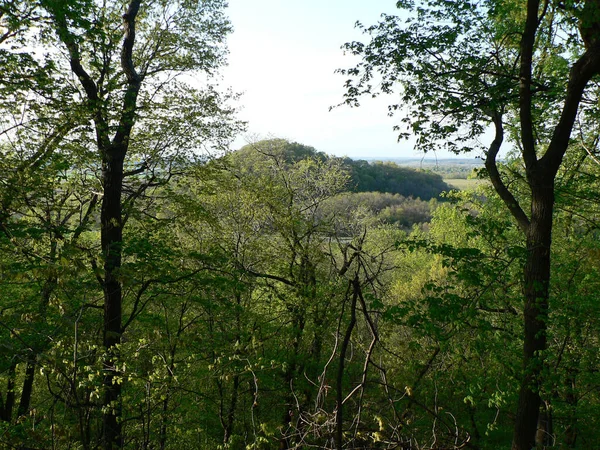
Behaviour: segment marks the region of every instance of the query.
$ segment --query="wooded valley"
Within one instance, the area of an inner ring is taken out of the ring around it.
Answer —
[[[437,172],[328,155],[308,145],[277,138],[258,140],[233,151],[230,143],[247,125],[236,116],[240,97],[216,84],[218,71],[226,61],[226,38],[231,29],[224,0],[97,1],[9,0],[0,3],[0,265],[0,449],[339,449],[600,449],[600,84],[600,7],[596,1],[512,0],[458,1],[398,1],[399,16],[383,15],[377,26],[363,27],[366,42],[349,42],[344,48],[361,62],[339,72],[347,78],[341,107],[356,107],[363,96],[397,93],[389,112],[398,117],[400,137],[416,138],[418,149],[482,153],[485,164],[470,175],[482,180],[471,189],[453,190]],[[439,172],[457,173],[451,165]]]

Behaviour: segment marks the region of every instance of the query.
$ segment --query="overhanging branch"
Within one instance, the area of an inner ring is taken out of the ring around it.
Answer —
[[[591,78],[600,73],[600,49],[596,47],[590,47],[585,52],[573,66],[570,73],[566,96],[559,122],[554,130],[551,141],[546,152],[539,162],[543,163],[552,173],[556,173],[561,163],[568,146],[583,94],[586,87]]]
[[[511,193],[502,180],[498,170],[496,158],[502,144],[504,136],[502,116],[499,112],[494,112],[492,117],[495,128],[495,137],[491,144],[486,156],[485,165],[491,181],[494,188],[513,216],[516,220],[521,230],[525,233],[527,233],[530,223],[529,219],[512,193]]]

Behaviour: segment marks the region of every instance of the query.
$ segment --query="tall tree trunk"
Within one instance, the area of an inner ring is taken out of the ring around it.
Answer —
[[[552,216],[554,200],[553,182],[550,186],[532,185],[531,221],[527,235],[527,258],[524,270],[524,294],[525,298],[524,313],[523,372],[519,394],[512,450],[530,450],[535,447],[535,438],[541,401],[540,389],[543,366],[543,353],[547,344],[547,326],[550,271],[550,256],[552,225]]]
[[[27,361],[25,373],[21,395],[19,405],[17,411],[17,416],[21,417],[27,415],[28,412],[33,391],[33,386],[35,375],[37,358],[35,354],[34,355],[30,355]]]
[[[566,419],[565,440],[565,447],[571,449],[575,449],[578,435],[578,424],[577,413],[578,399],[576,391],[576,381],[578,369],[569,368],[567,371],[567,376],[566,383],[567,387],[566,402],[569,407],[570,412]]]
[[[33,352],[28,355],[25,373],[17,414],[20,417],[28,414],[33,392],[33,388],[37,364],[38,355],[42,353],[44,347],[38,347]],[[39,308],[38,307],[39,319],[43,324],[47,323],[46,318],[48,306],[51,296],[57,285],[57,277],[51,274],[46,280],[42,289]],[[49,261],[55,261],[57,254],[57,242],[53,237],[49,257]]]
[[[347,326],[341,345],[339,359],[339,363],[336,380],[336,403],[335,426],[335,449],[340,450],[343,448],[343,379],[345,364],[345,359],[352,333],[356,324],[356,308],[359,295],[360,285],[357,277],[352,282],[352,298],[350,308],[350,320]]]
[[[101,242],[104,259],[104,318],[103,345],[108,355],[104,363],[104,400],[103,405],[105,409],[103,416],[103,449],[110,450],[122,447],[121,424],[121,386],[117,379],[118,375],[118,362],[119,358],[118,347],[121,341],[122,299],[122,286],[117,274],[121,266],[122,252],[122,207],[121,200],[123,173],[123,166],[126,148],[121,146],[115,146],[108,149],[104,155],[102,176],[103,182],[103,197],[101,213]]]
[[[554,430],[554,421],[551,402],[543,401],[542,402],[538,419],[538,428],[536,434],[536,448],[544,448],[553,446],[555,441]]]
[[[223,440],[224,444],[227,444],[232,436],[235,422],[235,414],[238,400],[240,381],[239,373],[233,376],[233,383],[231,396],[227,413],[224,414],[222,406],[220,412],[221,420],[224,430],[224,436]],[[236,332],[234,338],[235,342],[242,343],[242,327],[241,316],[243,308],[242,305],[242,297],[241,292],[235,292],[236,305],[235,314]],[[234,353],[237,357],[240,353],[239,347],[236,348]],[[223,400],[221,402],[222,405]]]
[[[0,420],[6,422],[10,422],[12,419],[12,413],[14,406],[15,400],[14,391],[14,387],[16,367],[16,359],[13,359],[10,366],[8,370],[8,376],[6,394],[6,400],[2,403],[2,398],[0,394]]]
[[[240,376],[236,374],[233,378],[233,382],[232,391],[228,408],[225,418],[224,425],[224,436],[223,440],[224,444],[228,443],[232,435],[235,422],[235,414],[237,405],[239,388],[240,384]]]
[[[292,424],[294,414],[293,410],[293,406],[295,402],[295,397],[292,388],[293,381],[297,373],[302,373],[303,368],[303,364],[300,360],[300,352],[302,340],[304,336],[304,330],[306,323],[304,316],[306,311],[304,308],[291,307],[292,317],[292,324],[294,333],[293,346],[293,352],[288,362],[288,366],[283,375],[285,386],[290,387],[284,402],[286,409],[283,416],[282,431],[284,434],[280,440],[280,449],[286,449],[291,448],[290,438],[285,434]],[[302,412],[298,411],[298,417]]]

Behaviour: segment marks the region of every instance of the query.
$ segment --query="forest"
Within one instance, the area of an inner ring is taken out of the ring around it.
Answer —
[[[357,108],[364,97],[392,94],[389,113],[398,119],[398,136],[415,140],[418,151],[481,154],[485,165],[475,171],[481,182],[471,189],[453,190],[436,172],[328,155],[306,144],[273,137],[233,149],[231,143],[247,127],[237,114],[243,98],[217,83],[227,55],[226,39],[232,29],[225,0],[3,0],[0,9],[0,450],[120,449],[411,449],[600,449],[600,4],[594,0],[398,0],[398,15],[383,14],[376,25],[361,25],[365,39],[343,45],[357,65],[339,69],[345,93],[337,108]]]

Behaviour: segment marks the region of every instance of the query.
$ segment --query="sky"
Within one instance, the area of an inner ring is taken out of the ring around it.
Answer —
[[[248,133],[235,141],[234,149],[254,140],[273,137],[282,138],[312,146],[320,151],[337,156],[387,158],[420,156],[409,141],[397,142],[397,134],[392,128],[401,119],[387,117],[387,106],[394,98],[363,99],[359,108],[344,106],[329,111],[330,107],[343,101],[345,77],[335,73],[335,69],[352,67],[357,60],[352,55],[345,55],[340,47],[346,42],[367,39],[355,26],[356,20],[368,25],[376,24],[382,13],[398,14],[394,0],[229,0],[228,14],[235,30],[228,38],[229,64],[223,72],[224,84],[243,94],[239,103],[242,108],[239,116],[248,122]],[[441,159],[449,156],[445,152],[437,155]]]

